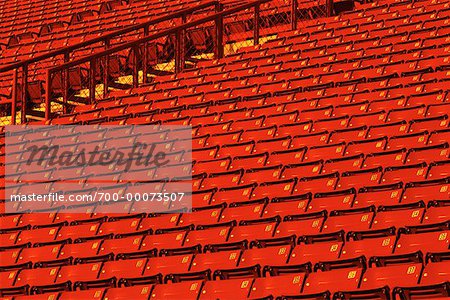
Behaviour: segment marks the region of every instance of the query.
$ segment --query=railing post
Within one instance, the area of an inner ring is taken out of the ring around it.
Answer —
[[[223,25],[223,15],[220,15],[216,18],[215,23],[215,58],[218,59],[222,58],[224,54],[223,36],[223,32],[224,28]],[[219,1],[216,6],[216,13],[222,12],[223,6]]]
[[[291,24],[292,30],[296,30],[297,29],[298,15],[297,17],[298,0],[291,0]]]
[[[147,75],[148,73],[148,44],[146,41],[143,46],[143,60],[142,58],[143,63],[142,67],[143,75],[143,84],[147,83],[148,81]],[[149,34],[149,27],[147,26],[145,27],[144,28],[144,35],[146,38]]]
[[[46,69],[46,73],[45,90],[45,120],[47,120],[48,121],[51,117],[51,104],[50,97],[51,77],[51,73],[49,69]]]
[[[133,87],[135,87],[135,88],[139,86],[139,65],[138,67],[139,61],[139,45],[135,45],[133,48]]]
[[[326,16],[328,17],[332,16],[333,12],[333,0],[326,0]]]
[[[69,68],[68,68],[63,71],[63,113],[65,114],[68,112],[67,107],[68,100],[69,96],[69,90],[70,86],[69,77]],[[64,56],[64,61],[65,63],[69,62],[69,53],[65,53]]]
[[[260,14],[260,5],[261,4],[257,3],[254,8],[254,16],[253,29],[253,33],[254,45],[260,44],[259,43],[259,31],[260,24],[259,20]]]
[[[90,104],[94,103],[95,99],[96,83],[95,75],[95,71],[96,65],[95,58],[94,58],[90,61],[89,78],[89,100]]]
[[[24,64],[22,68],[22,77],[21,98],[21,124],[24,124],[26,121],[26,115],[27,97],[27,93],[28,87],[27,89],[28,73],[28,65],[26,64]]]
[[[17,87],[18,81],[17,83],[18,77],[18,72],[17,67],[15,70],[14,68],[13,79],[12,95],[11,112],[11,124],[14,125],[16,124],[16,118],[17,100]]]
[[[107,96],[109,84],[108,82],[109,80],[108,76],[109,68],[109,55],[106,55],[104,60],[103,77],[102,79],[103,83],[103,98],[106,98]],[[107,50],[110,46],[110,40],[108,39],[106,40],[105,41],[105,50]]]
[[[175,35],[175,73],[179,73],[183,70],[185,61],[184,60],[185,58],[184,53],[185,55],[184,48],[184,30],[177,30],[176,34]]]

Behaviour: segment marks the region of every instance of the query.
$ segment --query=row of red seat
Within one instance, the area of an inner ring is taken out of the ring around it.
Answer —
[[[115,287],[118,282],[138,282],[140,277],[143,283],[161,283],[161,271],[168,275],[165,279],[176,283],[168,283],[163,286],[158,285],[154,288],[168,289],[175,295],[181,296],[185,299],[196,299],[201,291],[201,299],[223,298],[238,294],[244,300],[250,293],[250,297],[263,297],[275,292],[275,295],[304,294],[358,290],[365,291],[390,286],[414,287],[419,284],[424,285],[440,284],[448,279],[448,261],[441,261],[436,259],[448,257],[448,252],[432,254],[428,255],[438,261],[430,261],[424,266],[424,258],[420,252],[406,255],[374,257],[370,261],[370,268],[367,268],[364,258],[340,261],[329,261],[315,265],[316,272],[311,272],[311,266],[294,264],[290,266],[281,266],[277,258],[286,256],[289,252],[286,245],[241,251],[237,250],[222,251],[205,254],[191,254],[168,256],[162,257],[168,265],[160,265],[161,258],[151,257],[126,260],[88,263],[69,266],[46,267],[37,269],[24,269],[19,272],[15,270],[2,273],[8,287],[15,283],[18,288],[3,288],[0,292],[14,291],[20,295],[25,289],[20,287],[27,282],[36,291],[46,291],[65,283],[77,290],[93,291],[98,287]],[[260,277],[263,269],[258,265],[247,264],[248,267],[221,269],[214,272],[215,281],[211,281],[211,271],[187,273],[189,266],[232,266],[249,258],[255,262],[261,261],[279,263],[275,266],[267,265],[264,271],[267,277]],[[179,282],[184,282],[190,287],[190,292],[182,288]],[[142,292],[143,284],[135,286],[135,289]],[[192,289],[195,280],[199,280],[197,287]],[[201,279],[206,279],[202,290]],[[144,293],[144,297],[148,297],[148,293]],[[318,299],[312,297],[306,299]]]

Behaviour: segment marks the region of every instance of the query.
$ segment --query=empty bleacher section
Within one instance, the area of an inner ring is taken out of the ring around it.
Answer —
[[[192,129],[192,164],[193,213],[173,212],[166,214],[137,214],[129,207],[130,215],[115,216],[102,213],[99,205],[88,205],[85,214],[63,214],[56,207],[40,214],[25,214],[20,204],[16,214],[1,215],[0,244],[0,297],[8,299],[274,299],[448,299],[450,291],[450,165],[449,158],[450,2],[446,0],[382,1],[357,6],[355,10],[326,18],[303,20],[295,31],[283,30],[292,25],[268,23],[256,32],[252,26],[239,31],[237,40],[229,31],[221,48],[206,46],[204,37],[194,47],[198,52],[179,54],[146,66],[139,61],[113,74],[95,66],[128,49],[134,49],[159,37],[141,37],[141,43],[130,41],[94,55],[88,53],[47,71],[60,79],[73,70],[83,70],[79,81],[56,85],[44,77],[38,99],[43,105],[44,118],[33,124],[189,125]],[[199,18],[183,25],[174,25],[179,34],[190,26],[206,24],[214,26],[212,20]],[[257,23],[253,3],[249,3],[250,13],[245,19]],[[130,51],[118,61],[130,63],[135,58]],[[265,43],[244,46],[240,43],[253,39]],[[143,180],[156,178],[154,174],[139,175]],[[210,52],[223,58],[207,59]],[[17,123],[28,121],[18,114]],[[315,9],[305,8],[314,18]]]

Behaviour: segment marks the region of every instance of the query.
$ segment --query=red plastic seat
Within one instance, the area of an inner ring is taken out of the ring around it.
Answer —
[[[210,281],[206,281],[202,289],[199,299],[224,299],[235,298],[235,297],[243,299],[247,297],[250,292],[251,287],[253,282],[253,278],[238,278],[236,279],[220,280]]]
[[[372,229],[384,229],[392,226],[396,227],[413,226],[420,224],[425,211],[423,203],[419,203],[415,204],[410,204],[394,206],[384,206],[380,207],[374,218],[372,225]]]

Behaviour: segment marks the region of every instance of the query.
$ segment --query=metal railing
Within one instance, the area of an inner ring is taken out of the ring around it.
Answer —
[[[131,26],[96,38],[57,50],[0,68],[0,74],[13,71],[11,100],[0,104],[10,103],[11,123],[15,124],[20,113],[20,123],[26,123],[31,111],[36,112],[35,105],[40,106],[40,118],[50,119],[56,114],[69,113],[74,102],[89,103],[107,97],[110,89],[136,87],[149,83],[149,75],[161,73],[177,73],[183,70],[187,64],[192,64],[200,59],[221,58],[228,52],[225,47],[241,43],[239,47],[260,43],[260,37],[276,34],[280,30],[295,29],[303,19],[310,19],[316,16],[328,16],[332,14],[332,0],[323,0],[321,5],[310,10],[302,9],[301,0],[256,0],[225,10],[219,1],[212,1],[140,24]],[[31,66],[62,56],[60,65],[51,64],[42,68],[44,72],[37,82],[29,80]],[[154,25],[175,20],[179,23],[167,29],[151,32],[150,28]],[[77,50],[90,49],[97,44],[101,44],[97,53],[76,57]],[[277,7],[282,1],[284,9],[268,16],[262,5]],[[111,42],[127,34],[137,36],[129,42],[123,42],[117,45]],[[189,16],[206,10],[207,16],[197,20],[188,20]],[[34,89],[37,94],[34,100],[30,91]],[[278,25],[286,25],[283,29]]]

